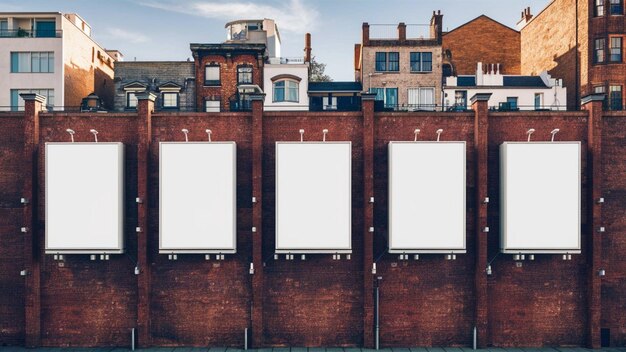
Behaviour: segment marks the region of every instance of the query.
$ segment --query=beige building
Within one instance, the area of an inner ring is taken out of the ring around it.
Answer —
[[[18,94],[25,93],[37,93],[46,97],[46,105],[49,109],[64,110],[78,110],[83,98],[94,92],[102,99],[106,107],[111,107],[113,102],[113,88],[114,62],[122,57],[118,51],[107,51],[96,43],[91,37],[91,26],[76,14],[64,14],[56,12],[21,12],[17,13],[0,13],[0,110],[23,110],[24,103]]]
[[[376,93],[377,109],[394,110],[434,110],[441,106],[442,92],[442,22],[443,14],[434,12],[429,25],[407,25],[401,22],[396,28],[388,25],[377,25],[364,23],[362,29],[362,43],[355,46],[355,72],[356,80],[361,82],[365,91]]]

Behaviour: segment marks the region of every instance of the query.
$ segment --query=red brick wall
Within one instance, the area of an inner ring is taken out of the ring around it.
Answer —
[[[264,114],[262,139],[263,227],[262,255],[265,266],[254,266],[264,273],[262,290],[254,290],[248,269],[253,250],[252,231],[252,114],[171,113],[154,115],[148,170],[149,209],[148,260],[151,270],[151,289],[146,297],[151,311],[151,340],[157,346],[243,346],[243,330],[250,326],[252,297],[261,297],[263,316],[260,346],[360,346],[373,327],[364,323],[364,301],[374,292],[364,292],[364,280],[379,278],[382,347],[417,346],[470,346],[478,296],[475,281],[477,270],[475,219],[476,212],[477,161],[474,151],[474,113],[383,113],[374,115],[374,246],[371,254],[364,241],[363,121],[361,113],[305,113],[273,112]],[[40,134],[37,249],[36,258],[41,258],[41,293],[26,293],[19,272],[24,266],[26,244],[19,231],[23,221],[20,199],[24,123],[21,117],[0,117],[0,195],[0,344],[24,344],[24,307],[28,299],[41,302],[41,346],[129,346],[131,328],[136,327],[138,304],[143,299],[136,289],[140,277],[133,274],[138,249],[135,228],[138,216],[135,199],[138,187],[137,148],[140,119],[134,114],[42,114]],[[494,272],[487,280],[487,341],[479,341],[481,345],[524,346],[585,345],[588,333],[588,270],[590,266],[588,216],[583,216],[583,253],[566,262],[558,256],[538,255],[518,268],[509,256],[499,254],[499,177],[498,146],[504,141],[524,141],[527,128],[536,128],[533,140],[547,140],[553,127],[562,129],[556,139],[582,141],[583,151],[587,150],[587,112],[550,113],[528,112],[520,113],[492,113],[489,118],[488,140],[489,212],[488,256]],[[91,141],[90,128],[98,129],[100,141],[120,141],[126,144],[126,255],[112,255],[110,261],[90,261],[87,256],[68,256],[62,267],[43,253],[44,224],[44,142],[69,140],[65,128],[75,129],[77,141]],[[386,254],[387,202],[387,143],[392,140],[412,140],[414,128],[422,129],[420,139],[434,139],[436,129],[443,128],[442,139],[467,141],[468,254],[459,254],[456,261],[447,261],[440,255],[423,255],[419,261],[399,262],[394,255]],[[174,263],[158,253],[158,141],[183,140],[182,128],[190,129],[190,140],[206,140],[205,128],[212,128],[214,140],[235,140],[238,145],[238,253],[218,262],[205,260],[200,256],[182,255]],[[350,140],[353,144],[353,252],[351,260],[332,261],[329,255],[308,255],[306,261],[274,261],[274,193],[275,141],[298,141],[300,128],[306,129],[305,140],[321,140],[322,129],[329,128],[329,140]],[[625,316],[626,306],[626,267],[625,178],[626,120],[624,114],[606,113],[603,124],[602,156],[604,192],[602,250],[602,266],[608,274],[601,281],[601,327],[611,329],[612,346],[626,346]],[[583,214],[587,214],[589,189],[588,154],[583,152]],[[363,254],[377,257],[378,273],[368,277]]]
[[[332,113],[323,115],[311,113],[265,113],[264,118],[263,151],[263,170],[263,257],[265,261],[264,303],[263,312],[265,345],[273,346],[361,346],[363,338],[362,306],[363,302],[362,279],[358,274],[362,269],[362,217],[357,214],[363,214],[362,177],[362,122],[359,113]],[[352,223],[352,244],[353,252],[351,260],[347,260],[333,261],[331,255],[307,255],[307,261],[302,261],[296,257],[294,261],[285,261],[284,256],[276,262],[273,258],[275,239],[275,141],[299,141],[299,128],[305,128],[305,141],[321,141],[323,129],[328,128],[327,141],[352,141],[352,211],[354,215]]]
[[[484,64],[500,64],[502,74],[520,75],[520,33],[483,15],[444,35],[442,45],[445,59],[446,50],[450,50],[452,56],[450,60],[453,64],[457,75],[475,75],[478,61]]]
[[[442,114],[435,116],[428,114],[385,114],[376,117],[374,156],[374,191],[375,195],[374,216],[375,221],[374,244],[374,258],[381,256],[377,263],[377,274],[380,298],[380,344],[385,347],[428,346],[470,346],[472,342],[472,329],[474,325],[474,266],[475,256],[473,195],[475,185],[474,174],[470,171],[476,168],[473,150],[474,120],[473,114]],[[468,201],[467,226],[467,241],[468,254],[459,254],[456,261],[444,261],[444,255],[421,255],[420,261],[398,261],[398,256],[386,253],[388,229],[388,152],[387,146],[390,141],[408,141],[414,138],[413,130],[421,128],[419,140],[435,140],[437,128],[443,128],[442,141],[467,141],[467,197]]]
[[[237,66],[242,65],[251,65],[253,68],[253,84],[263,86],[262,66],[259,66],[259,61],[254,55],[248,54],[233,54],[233,56],[228,58],[222,55],[212,55],[201,56],[196,61],[196,103],[198,111],[204,111],[205,100],[221,100],[221,111],[229,111],[230,107],[229,98],[235,94],[237,90]],[[216,87],[210,86],[204,86],[205,78],[205,64],[220,64],[220,77],[221,85]]]
[[[24,239],[20,231],[22,225],[22,206],[20,202],[22,185],[22,176],[24,169],[23,156],[24,150],[24,130],[23,117],[19,115],[3,113],[0,116],[0,125],[2,129],[0,136],[0,345],[16,345],[23,344],[25,336],[24,325],[24,278],[20,276],[20,271],[24,269],[23,256]]]
[[[587,305],[586,296],[587,287],[586,274],[588,244],[585,240],[589,234],[589,230],[586,226],[586,216],[582,217],[582,226],[583,246],[581,255],[573,255],[571,261],[563,261],[560,255],[536,255],[536,261],[525,260],[522,267],[517,267],[510,255],[499,254],[499,215],[500,211],[499,196],[499,145],[505,141],[524,141],[526,137],[525,132],[530,128],[536,129],[533,140],[549,140],[551,130],[559,127],[561,131],[557,136],[558,141],[582,141],[582,151],[586,150],[587,126],[585,115],[577,114],[500,114],[489,119],[489,225],[492,230],[489,234],[489,260],[495,258],[491,265],[493,269],[493,275],[488,278],[490,343],[496,346],[528,346],[533,347],[557,345],[584,345],[586,336]],[[588,186],[586,174],[583,170],[582,200],[586,199]],[[586,153],[582,152],[582,169],[586,170]],[[582,214],[586,214],[586,207],[583,201]]]
[[[625,258],[626,248],[626,148],[626,122],[623,115],[607,115],[603,119],[603,140],[602,149],[603,181],[605,202],[602,206],[603,214],[603,224],[608,231],[602,235],[602,249],[603,255],[602,266],[606,271],[606,275],[602,280],[602,300],[601,327],[610,329],[611,339],[611,346],[626,346],[626,262]]]

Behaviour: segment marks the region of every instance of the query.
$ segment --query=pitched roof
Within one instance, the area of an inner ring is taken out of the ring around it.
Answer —
[[[517,30],[503,24],[495,20],[490,17],[483,14],[457,27],[452,30],[445,33],[444,36],[454,32],[463,27],[483,18],[495,23],[496,24],[515,32],[520,33]]]
[[[309,92],[331,92],[335,91],[346,92],[362,92],[362,84],[359,82],[309,82],[308,88]]]

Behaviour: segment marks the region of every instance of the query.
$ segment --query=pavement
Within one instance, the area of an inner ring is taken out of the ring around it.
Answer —
[[[359,348],[293,348],[278,348],[248,349],[249,352],[475,352],[473,351],[482,352],[626,352],[626,347],[605,348],[594,350],[580,347],[532,348],[491,348],[474,350],[471,348],[402,348],[382,348],[378,350]],[[131,350],[128,348],[54,348],[45,347],[30,349],[22,347],[4,347],[0,346],[0,352],[126,352]],[[230,348],[221,348],[213,347],[209,348],[193,347],[153,347],[155,348],[138,349],[135,351],[148,352],[244,352],[244,349]]]

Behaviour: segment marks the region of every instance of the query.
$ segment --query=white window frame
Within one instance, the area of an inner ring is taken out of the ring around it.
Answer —
[[[436,93],[435,87],[409,87],[407,90],[407,104],[409,110],[415,110],[436,111],[436,98],[435,91]],[[422,90],[430,90],[432,93],[432,103],[426,103],[422,102]],[[413,90],[417,90],[417,100],[418,100],[417,104],[411,104],[411,96],[410,92]]]
[[[167,109],[178,109],[180,106],[180,99],[179,92],[175,91],[162,91],[161,94],[162,108]],[[166,105],[166,101],[165,97],[170,95],[173,95],[175,99],[174,104],[175,105]]]
[[[206,86],[221,86],[221,74],[220,65],[218,64],[206,64],[204,70],[204,80],[203,85]],[[209,80],[208,78],[208,74],[210,69],[212,70],[216,70],[217,72],[217,79],[213,79]]]
[[[219,100],[205,100],[204,108],[205,112],[220,112],[221,110],[221,101]]]
[[[272,102],[277,103],[288,102],[295,103],[299,103],[299,95],[300,91],[299,82],[291,79],[281,79],[273,82],[272,87]],[[284,90],[282,100],[278,100],[276,96],[276,85],[284,81],[284,87],[281,88]],[[295,84],[295,93],[296,100],[290,100],[288,92],[290,89],[294,89],[294,87],[289,87],[289,84]]]

